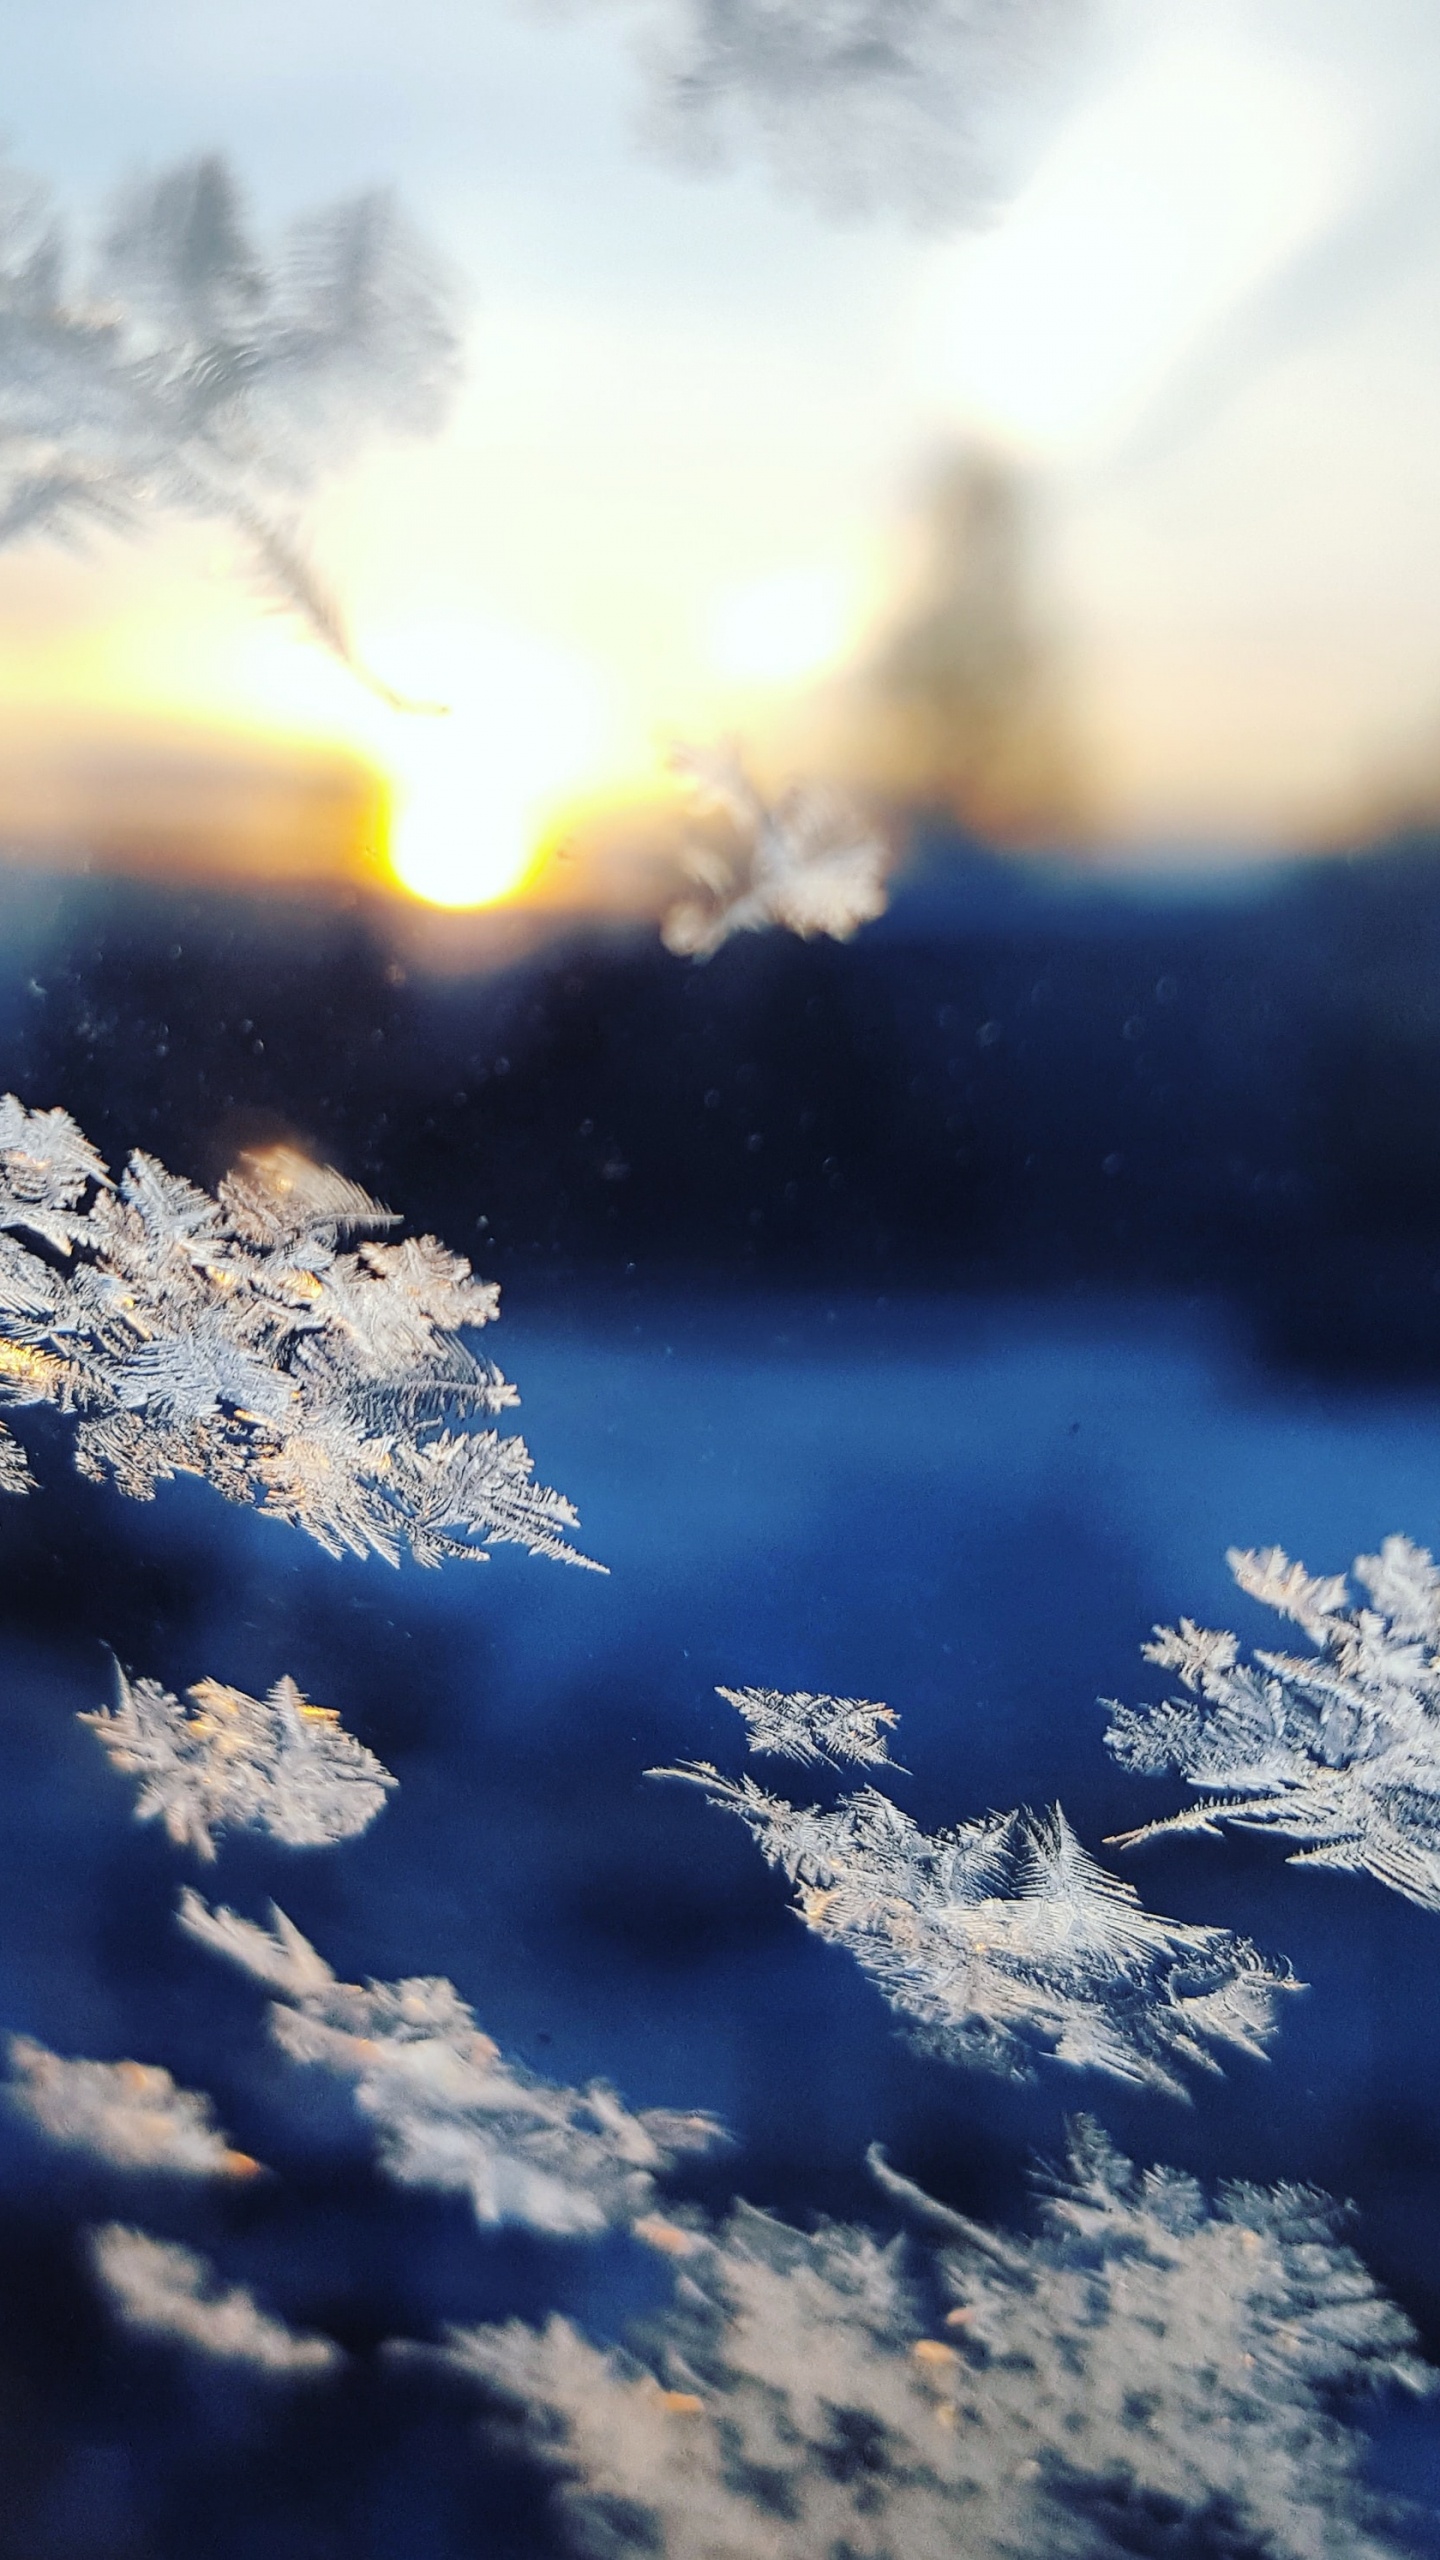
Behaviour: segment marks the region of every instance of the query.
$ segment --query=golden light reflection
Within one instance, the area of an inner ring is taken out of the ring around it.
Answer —
[[[249,619],[223,597],[195,611],[193,594],[177,586],[92,639],[80,686],[91,722],[114,723],[121,706],[145,727],[148,750],[109,778],[109,796],[125,802],[125,843],[151,839],[160,862],[174,835],[175,767],[187,775],[221,734],[231,741],[208,798],[197,782],[189,836],[203,836],[215,792],[234,797],[252,762],[308,765],[327,756],[374,777],[383,805],[366,824],[362,864],[418,899],[449,908],[480,907],[512,894],[552,841],[562,813],[612,782],[624,753],[612,682],[577,652],[486,616],[455,609],[375,622],[362,633],[367,656],[402,695],[445,706],[441,716],[396,711],[361,688],[350,673],[281,621]],[[26,794],[17,775],[1,793],[36,844],[62,833],[104,852],[115,833],[115,813],[93,808],[83,786],[93,757],[61,742]],[[313,858],[349,867],[344,842],[355,828],[330,825]],[[282,867],[312,868],[289,823]],[[251,791],[241,794],[240,821],[270,822]],[[269,844],[256,841],[251,849],[256,872],[273,871]],[[49,695],[78,689],[58,684],[52,668]]]

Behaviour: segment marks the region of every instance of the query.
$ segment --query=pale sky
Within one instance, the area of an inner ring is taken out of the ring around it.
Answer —
[[[1429,0],[1106,0],[1011,199],[983,231],[919,231],[897,213],[839,222],[782,190],[759,158],[725,175],[686,174],[638,146],[643,91],[623,6],[544,9],[512,0],[244,0],[75,0],[10,13],[4,138],[78,219],[123,178],[205,147],[229,154],[264,228],[336,195],[385,180],[467,281],[468,388],[440,438],[379,449],[330,488],[312,515],[315,551],[383,675],[454,704],[449,723],[409,724],[376,705],[300,631],[263,608],[220,533],[178,524],[74,558],[34,544],[0,553],[0,801],[33,742],[202,727],[360,748],[412,795],[416,876],[457,897],[498,885],[553,808],[654,778],[657,740],[747,725],[780,689],[837,665],[883,622],[897,538],[925,461],[955,437],[979,433],[1032,470],[1051,546],[1050,577],[1105,832],[1121,847],[1236,850],[1291,840],[1440,767],[1440,21]]]

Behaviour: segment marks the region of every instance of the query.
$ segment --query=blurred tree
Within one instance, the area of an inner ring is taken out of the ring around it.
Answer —
[[[836,748],[848,778],[889,799],[944,811],[968,829],[1004,843],[1068,840],[1085,831],[1086,801],[1082,764],[1068,710],[1062,653],[1039,597],[1037,523],[1031,494],[1013,465],[981,449],[952,452],[933,475],[920,522],[919,567],[907,605],[875,652],[842,687],[844,733]]]

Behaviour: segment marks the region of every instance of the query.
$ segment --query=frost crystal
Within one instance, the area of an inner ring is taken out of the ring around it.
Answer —
[[[728,848],[692,843],[685,851],[686,866],[702,895],[678,902],[663,920],[665,946],[683,956],[706,960],[735,933],[780,926],[806,939],[821,935],[843,941],[884,912],[887,901],[884,879],[890,856],[884,843],[842,793],[817,785],[796,785],[769,806],[750,782],[733,747],[674,750],[670,763],[688,782],[699,803],[726,816],[735,832]]]
[[[1210,2047],[1227,2044],[1259,2056],[1274,2030],[1277,1993],[1300,1987],[1288,1971],[1227,1930],[1168,1920],[1142,1909],[1133,1887],[1107,1873],[1085,1852],[1061,1811],[993,1813],[934,1835],[925,1834],[886,1796],[868,1786],[830,1811],[798,1808],[745,1778],[732,1783],[706,1762],[650,1773],[700,1784],[711,1802],[740,1816],[766,1857],[798,1887],[795,1907],[809,1929],[848,1950],[930,2051],[950,2060],[1026,2079],[1040,2055],[1185,2096],[1179,2066],[1219,2068]]]
[[[887,1733],[878,1729],[898,1722],[896,1712],[883,1704],[808,1693],[785,1693],[763,1688],[733,1689],[722,1687],[716,1692],[737,1710],[746,1724],[751,1753],[808,1763],[849,1761],[866,1766],[889,1762]]]
[[[531,2452],[560,2479],[559,2506],[572,2546],[596,2560],[626,2547],[680,2560],[889,2560],[1016,2560],[1016,2555],[1265,2554],[1267,2560],[1377,2560],[1394,2549],[1360,2480],[1361,2439],[1344,2417],[1363,2389],[1432,2379],[1410,2356],[1410,2327],[1338,2238],[1336,2208],[1310,2190],[1231,2188],[1213,2209],[1191,2179],[1163,2168],[1141,2173],[1082,2122],[1036,2237],[1010,2237],[931,2206],[953,2243],[938,2259],[900,2240],[883,2249],[863,2230],[824,2225],[812,2236],[741,2204],[712,2236],[690,2232],[674,2308],[653,2331],[646,2361],[595,2347],[565,2320],[450,2331],[446,2362],[481,2385]]]
[[[341,616],[304,557],[293,502],[372,426],[422,429],[438,422],[458,354],[448,289],[383,195],[365,195],[300,222],[269,273],[246,234],[233,180],[221,159],[192,161],[131,189],[115,207],[101,256],[85,289],[68,282],[66,245],[35,194],[0,173],[0,545],[38,532],[71,542],[92,526],[129,527],[164,507],[230,525],[268,585],[366,683]]]
[[[654,120],[662,140],[691,158],[722,160],[757,139],[782,181],[840,214],[893,206],[922,220],[975,221],[990,209],[1006,174],[1006,124],[1050,54],[1084,13],[1072,0],[670,0],[652,12],[656,28],[647,51],[656,85]]]
[[[488,1540],[581,1564],[565,1537],[576,1515],[564,1497],[533,1484],[531,1458],[520,1438],[449,1426],[509,1409],[518,1399],[512,1386],[460,1339],[496,1317],[499,1294],[431,1236],[341,1250],[340,1233],[389,1228],[397,1221],[356,1185],[282,1147],[243,1157],[213,1198],[137,1151],[118,1185],[64,1111],[31,1112],[10,1096],[0,1097],[0,1404],[48,1404],[77,1417],[76,1466],[142,1500],[177,1472],[203,1476],[226,1496],[302,1527],[334,1555],[376,1553],[394,1564],[406,1546],[420,1564],[483,1554]],[[14,1491],[23,1458],[0,1427],[0,1488]]]
[[[124,2225],[110,2224],[91,2233],[91,2252],[96,2271],[121,2321],[150,2335],[183,2343],[216,2360],[247,2365],[272,2375],[316,2375],[342,2362],[341,2351],[330,2338],[299,2332],[260,2308],[250,2290],[241,2287],[220,2290],[213,2265],[197,2253]]]
[[[204,1680],[186,1692],[186,1705],[150,1679],[132,1683],[120,1672],[118,1706],[81,1716],[98,1734],[114,1766],[141,1779],[136,1819],[162,1818],[171,1840],[213,1860],[213,1829],[230,1825],[262,1830],[292,1846],[319,1846],[363,1833],[382,1808],[386,1791],[398,1783],[374,1756],[344,1729],[334,1711],[307,1702],[292,1679],[282,1677],[263,1702],[216,1681]]]
[[[209,2097],[178,2087],[166,2070],[128,2060],[115,2063],[60,2057],[32,2038],[13,2036],[9,2048],[14,2074],[8,2093],[14,2106],[47,2136],[115,2167],[143,2171],[160,2170],[194,2176],[253,2177],[260,2165],[247,2154],[234,2150],[215,2121]]]
[[[1345,1576],[1313,1578],[1279,1551],[1230,1551],[1228,1560],[1240,1588],[1298,1624],[1314,1649],[1307,1657],[1257,1650],[1254,1667],[1240,1661],[1238,1638],[1181,1621],[1178,1629],[1157,1628],[1145,1658],[1177,1673],[1185,1695],[1139,1710],[1106,1700],[1114,1718],[1106,1738],[1122,1765],[1148,1774],[1176,1767],[1193,1787],[1234,1790],[1122,1836],[1122,1846],[1184,1829],[1216,1835],[1225,1822],[1308,1842],[1290,1862],[1365,1872],[1429,1910],[1440,1911],[1440,1572],[1427,1552],[1394,1535],[1352,1568],[1371,1603],[1352,1608]]]
[[[592,2234],[645,2213],[656,2177],[681,2152],[707,2149],[723,2137],[713,2118],[660,2111],[630,2112],[612,2089],[597,2081],[580,2090],[562,2087],[507,2061],[447,1980],[428,1978],[361,1986],[341,1983],[284,1914],[275,1909],[270,1931],[186,1892],[179,1907],[182,1927],[281,1994],[271,2013],[272,2033],[292,2059],[321,2065],[354,2083],[356,2103],[377,2129],[382,2166],[399,2183],[467,2194],[480,2223],[513,2222],[561,2235]]]

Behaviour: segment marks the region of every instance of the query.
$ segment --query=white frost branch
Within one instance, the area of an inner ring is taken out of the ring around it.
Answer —
[[[1239,1587],[1297,1624],[1314,1648],[1308,1657],[1261,1649],[1245,1664],[1235,1634],[1204,1630],[1184,1618],[1177,1629],[1157,1628],[1145,1657],[1178,1675],[1183,1694],[1155,1707],[1130,1708],[1110,1700],[1109,1746],[1125,1767],[1149,1773],[1176,1767],[1193,1787],[1229,1791],[1123,1836],[1126,1846],[1174,1831],[1196,1830],[1216,1836],[1225,1822],[1306,1842],[1290,1862],[1365,1872],[1429,1910],[1440,1911],[1440,1574],[1428,1552],[1394,1535],[1352,1568],[1370,1603],[1352,1607],[1345,1576],[1313,1577],[1278,1550],[1229,1552]]]
[[[409,707],[361,667],[341,615],[306,560],[295,505],[317,478],[375,429],[426,429],[438,424],[457,370],[458,340],[449,285],[382,193],[361,196],[298,222],[268,267],[247,233],[235,185],[224,160],[207,156],[132,187],[118,200],[86,282],[74,282],[66,240],[35,190],[0,172],[0,545],[38,533],[73,542],[94,526],[135,527],[163,508],[226,523],[238,534],[268,588],[304,620],[321,643],[396,707]]]
[[[184,2344],[217,2361],[238,2363],[272,2376],[314,2376],[335,2368],[344,2359],[334,2341],[316,2334],[299,2332],[261,2308],[246,2287],[220,2288],[213,2265],[197,2253],[127,2226],[111,2223],[91,2233],[91,2253],[96,2272],[117,2316],[128,2326],[152,2336]]]
[[[750,782],[733,746],[674,749],[669,761],[688,784],[700,808],[718,812],[730,822],[730,839],[725,846],[691,842],[684,860],[699,893],[676,903],[664,918],[663,939],[671,952],[708,960],[734,933],[778,926],[806,939],[820,935],[847,941],[860,926],[884,913],[889,849],[845,795],[824,785],[795,785],[774,804],[767,804]]]
[[[940,2256],[834,2224],[809,2234],[741,2204],[714,2234],[688,2233],[675,2298],[646,2361],[595,2346],[564,2319],[451,2331],[444,2357],[504,2414],[505,2425],[553,2475],[568,2541],[593,2560],[624,2545],[675,2560],[946,2559],[1113,2552],[1265,2553],[1268,2560],[1377,2560],[1396,2551],[1362,2482],[1363,2442],[1347,2417],[1361,2391],[1381,2386],[1428,2387],[1433,2378],[1412,2359],[1410,2327],[1339,2238],[1336,2208],[1307,2189],[1233,2187],[1212,2206],[1192,2180],[1166,2168],[1141,2173],[1082,2121],[1033,2238],[969,2223],[891,2174],[888,2183],[952,2240]]]
[[[887,1729],[898,1721],[897,1712],[882,1704],[809,1693],[785,1693],[763,1688],[720,1688],[717,1693],[736,1709],[746,1724],[750,1753],[807,1763],[848,1761],[862,1765],[889,1764]]]
[[[1040,2055],[1185,2097],[1181,2067],[1217,2069],[1217,2044],[1260,2056],[1275,2030],[1278,1994],[1299,1988],[1291,1972],[1230,1931],[1166,1919],[1142,1909],[1133,1887],[1104,1871],[1084,1850],[1061,1812],[992,1814],[928,1836],[887,1796],[868,1786],[830,1811],[797,1808],[745,1779],[729,1781],[707,1762],[649,1773],[700,1785],[711,1802],[740,1817],[770,1862],[796,1886],[795,1909],[809,1929],[852,1954],[928,2051],[1013,2078],[1029,2078]]]
[[[974,223],[990,212],[1012,174],[1015,123],[1088,13],[1080,0],[656,0],[645,14],[644,55],[652,82],[651,128],[663,147],[703,167],[758,148],[782,183],[839,216],[892,208],[924,223]]]
[[[49,2138],[121,2169],[246,2180],[260,2173],[258,2162],[233,2148],[216,2121],[208,2096],[179,2087],[165,2069],[128,2060],[116,2062],[63,2058],[29,2037],[13,2036],[9,2048],[13,2076],[7,2091],[14,2107]]]
[[[132,1682],[120,1670],[118,1706],[79,1716],[95,1730],[115,1768],[141,1779],[135,1817],[163,1820],[171,1841],[214,1859],[213,1830],[229,1826],[261,1830],[293,1847],[324,1845],[357,1836],[375,1819],[396,1779],[343,1727],[336,1713],[306,1701],[292,1679],[282,1677],[263,1702],[216,1681],[204,1680],[187,1691],[185,1704],[151,1680]]]
[[[724,2137],[712,2117],[653,2110],[633,2114],[605,2083],[565,2088],[506,2060],[448,1981],[428,1977],[364,1986],[341,1983],[279,1910],[269,1932],[187,1890],[179,1907],[183,1929],[281,1994],[271,2013],[272,2033],[292,2059],[322,2066],[353,2084],[358,2107],[376,2128],[382,2167],[398,2183],[466,2194],[480,2223],[514,2222],[557,2235],[588,2235],[644,2214],[653,2198],[655,2178],[682,2152],[706,2150]]]
[[[11,1096],[0,1097],[0,1405],[50,1404],[76,1420],[76,1466],[142,1500],[177,1472],[202,1476],[227,1497],[303,1528],[333,1554],[413,1555],[422,1565],[484,1555],[489,1540],[584,1564],[566,1539],[577,1517],[561,1494],[536,1486],[525,1442],[465,1426],[515,1405],[516,1390],[462,1339],[495,1319],[499,1293],[431,1236],[341,1249],[341,1233],[392,1228],[397,1220],[351,1181],[282,1147],[244,1157],[212,1197],[137,1151],[118,1184],[64,1111],[31,1112]],[[11,1441],[0,1427],[0,1490],[21,1490]]]

